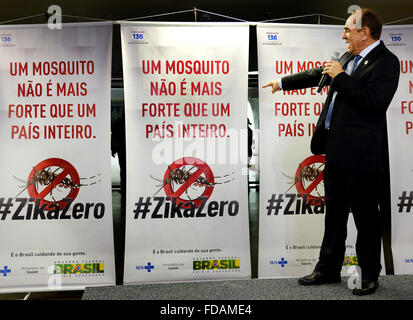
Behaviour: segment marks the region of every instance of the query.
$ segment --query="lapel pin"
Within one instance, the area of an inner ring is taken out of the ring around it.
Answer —
[[[367,59],[364,63],[366,66],[368,63]]]

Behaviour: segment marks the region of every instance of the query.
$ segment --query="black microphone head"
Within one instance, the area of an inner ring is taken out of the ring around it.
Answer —
[[[339,59],[340,53],[336,51],[335,51],[332,57],[331,56],[331,60],[338,61]]]
[[[330,77],[326,74],[323,74],[321,78],[318,85],[318,89],[317,91],[318,93],[321,92],[322,88],[324,87],[326,83],[329,78]],[[336,51],[335,51],[331,57],[331,60],[338,61],[339,61],[340,53]]]

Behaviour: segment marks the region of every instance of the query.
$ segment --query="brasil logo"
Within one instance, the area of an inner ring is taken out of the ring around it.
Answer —
[[[55,264],[54,273],[55,274],[99,274],[104,273],[104,263],[82,263],[80,264]]]
[[[225,270],[236,269],[240,269],[240,259],[224,259],[220,260],[194,260],[193,263],[193,270]]]
[[[343,263],[343,266],[349,266],[358,265],[358,261],[357,256],[346,256]]]

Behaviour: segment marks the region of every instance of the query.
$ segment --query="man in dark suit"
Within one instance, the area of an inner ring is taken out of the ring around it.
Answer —
[[[353,294],[362,295],[373,293],[378,287],[378,277],[381,270],[380,263],[382,228],[379,204],[388,168],[387,158],[388,154],[387,143],[386,112],[398,85],[400,66],[398,58],[387,49],[380,39],[382,23],[376,12],[370,9],[363,9],[353,13],[347,20],[342,37],[348,44],[348,51],[337,61],[328,61],[323,68],[317,68],[298,73],[270,82],[262,87],[271,87],[273,93],[279,90],[290,90],[316,86],[323,75],[328,75],[327,82],[331,87],[311,141],[311,151],[315,154],[325,154],[326,158],[324,177],[326,204],[325,229],[318,262],[312,274],[299,279],[301,285],[314,285],[341,281],[340,274],[344,258],[348,216],[351,209],[357,230],[356,251],[362,278],[362,286],[353,290]]]

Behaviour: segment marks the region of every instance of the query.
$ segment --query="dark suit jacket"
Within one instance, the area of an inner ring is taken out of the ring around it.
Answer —
[[[315,154],[326,154],[326,162],[339,168],[375,172],[383,171],[387,152],[386,111],[397,89],[400,71],[400,64],[398,58],[386,48],[381,41],[360,63],[351,76],[343,72],[339,74],[329,83],[330,89],[323,109],[318,120],[314,134],[311,141],[311,151]],[[322,68],[316,68],[281,78],[283,90],[291,90],[317,86],[322,74]],[[338,92],[335,101],[329,130],[324,130],[324,123],[334,90]],[[352,54],[347,52],[340,58],[339,63],[343,66],[351,59]]]

